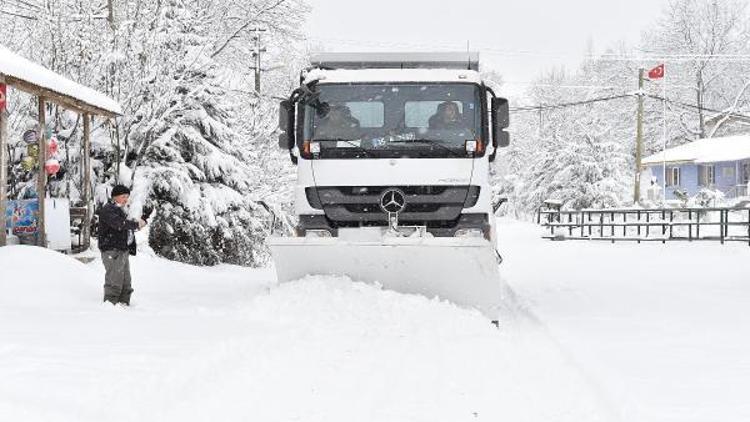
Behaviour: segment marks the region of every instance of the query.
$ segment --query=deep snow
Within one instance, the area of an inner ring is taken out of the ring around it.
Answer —
[[[273,272],[228,266],[198,268],[159,259],[145,252],[134,259],[135,305],[127,310],[100,303],[102,271],[100,261],[86,266],[63,255],[30,247],[0,247],[0,420],[96,421],[100,420],[443,421],[741,420],[750,418],[743,391],[750,391],[750,343],[747,339],[750,270],[747,245],[689,244],[645,245],[544,241],[538,237],[538,227],[502,220],[499,231],[505,262],[502,270],[515,291],[514,309],[496,330],[480,314],[444,302],[390,292],[340,278],[314,277],[278,286],[273,281]]]
[[[543,241],[539,239],[542,229],[525,223],[500,221],[499,236],[506,258],[503,273],[519,297],[555,337],[562,347],[597,385],[618,409],[623,421],[691,421],[750,420],[750,314],[747,310],[750,299],[750,247],[743,243],[721,245],[717,242],[617,243],[594,241]]]

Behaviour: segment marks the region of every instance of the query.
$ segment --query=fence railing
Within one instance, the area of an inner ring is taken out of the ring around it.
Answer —
[[[537,223],[548,229],[548,233],[542,237],[555,240],[593,240],[624,241],[687,241],[712,240],[721,242],[736,241],[747,242],[750,246],[750,208],[670,208],[648,209],[606,209],[564,210],[542,207],[537,212]]]

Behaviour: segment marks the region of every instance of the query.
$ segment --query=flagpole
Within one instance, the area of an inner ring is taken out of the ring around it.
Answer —
[[[666,202],[666,158],[667,136],[667,88],[666,71],[666,67],[664,63],[663,90],[663,152],[662,150],[663,164],[662,186],[663,204],[667,203]]]

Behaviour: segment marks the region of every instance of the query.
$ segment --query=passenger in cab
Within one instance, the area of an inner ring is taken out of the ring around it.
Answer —
[[[436,113],[430,117],[428,124],[430,129],[464,129],[465,127],[461,113],[457,104],[451,101],[445,101],[438,105]]]

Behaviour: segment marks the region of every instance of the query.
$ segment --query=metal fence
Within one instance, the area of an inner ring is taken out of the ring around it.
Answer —
[[[542,237],[554,240],[586,240],[635,241],[639,243],[643,241],[687,241],[712,240],[724,243],[730,241],[747,242],[750,246],[750,208],[671,208],[649,209],[593,209],[565,211],[551,207],[541,207],[537,214],[537,223],[548,229],[548,233]]]

